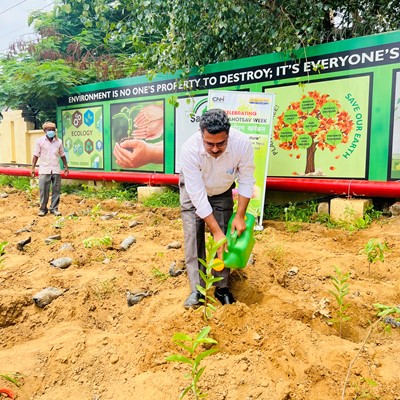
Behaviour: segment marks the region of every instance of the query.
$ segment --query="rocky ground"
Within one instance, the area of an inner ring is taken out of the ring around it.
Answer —
[[[63,195],[60,208],[63,218],[51,216],[37,217],[37,193],[18,192],[10,188],[0,188],[0,193],[8,193],[0,198],[0,242],[7,241],[0,269],[0,388],[10,388],[19,400],[176,399],[189,382],[184,375],[189,372],[189,365],[165,361],[167,356],[183,351],[172,342],[172,336],[179,331],[195,337],[206,324],[211,328],[210,336],[218,342],[219,352],[202,360],[205,371],[198,386],[212,400],[249,400],[400,399],[399,328],[378,322],[376,303],[391,306],[399,305],[400,263],[400,217],[384,217],[365,230],[330,229],[320,224],[305,224],[289,230],[283,222],[264,221],[264,230],[257,234],[253,265],[232,272],[232,290],[238,300],[234,305],[218,306],[210,321],[204,321],[202,311],[185,310],[182,303],[190,291],[185,273],[170,275],[170,269],[176,272],[183,268],[183,248],[170,243],[183,241],[179,211],[172,209],[150,209],[136,204],[113,201],[86,200],[72,195]],[[331,292],[334,266],[351,275],[348,281],[349,294],[342,299],[349,307],[342,313],[351,319],[334,325],[329,318],[338,318],[338,304]],[[389,245],[383,260],[369,265],[366,255],[360,252],[372,237]],[[32,298],[48,286],[58,289],[62,294],[41,309]],[[149,294],[132,306],[127,305],[126,290]],[[68,256],[72,264],[64,268],[54,267],[51,262]],[[120,245],[130,235],[137,240],[126,250],[121,250]],[[18,387],[3,376],[17,378]]]

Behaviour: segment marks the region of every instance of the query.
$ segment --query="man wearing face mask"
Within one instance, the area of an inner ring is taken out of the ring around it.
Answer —
[[[238,186],[238,202],[236,215],[232,224],[232,229],[240,235],[246,229],[245,213],[252,194],[255,181],[254,174],[255,169],[253,148],[248,136],[238,130],[231,128],[228,117],[224,111],[219,109],[212,109],[205,112],[200,119],[200,129],[186,141],[182,148],[181,156],[180,189],[180,199],[185,245],[185,260],[187,273],[191,289],[191,293],[184,303],[184,308],[196,308],[201,305],[202,296],[196,286],[205,284],[199,275],[199,269],[205,270],[197,258],[206,259],[205,244],[205,225],[207,225],[216,242],[225,238],[228,223],[233,211],[233,203],[232,191],[237,180]],[[223,277],[221,281],[215,283],[215,296],[223,305],[235,302],[233,295],[229,289],[229,268],[219,272],[213,272],[214,276]],[[222,259],[222,246],[217,252],[219,258]]]
[[[40,157],[39,174],[40,208],[38,215],[45,216],[49,210],[55,217],[62,215],[58,210],[60,200],[61,188],[61,174],[59,158],[63,161],[64,169],[64,175],[67,176],[69,172],[66,158],[62,142],[56,136],[56,125],[52,122],[48,121],[43,124],[43,128],[45,135],[36,140],[32,161],[31,176],[35,177],[35,166]],[[50,186],[52,191],[52,197],[49,209],[47,207],[50,191]]]

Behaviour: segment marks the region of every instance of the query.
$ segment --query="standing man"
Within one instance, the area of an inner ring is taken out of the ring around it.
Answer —
[[[183,146],[181,155],[180,190],[180,199],[185,245],[185,257],[187,273],[191,289],[191,293],[184,303],[184,308],[196,308],[200,305],[201,293],[197,290],[196,285],[205,285],[199,274],[199,269],[205,270],[198,258],[206,259],[205,242],[205,224],[207,225],[216,242],[225,238],[228,223],[233,211],[234,204],[232,194],[236,179],[238,183],[238,203],[237,212],[232,224],[232,231],[236,230],[239,235],[245,230],[246,226],[244,218],[249,201],[252,195],[254,183],[254,155],[253,148],[249,139],[245,134],[235,129],[230,129],[230,123],[225,111],[218,109],[212,109],[205,112],[200,119],[200,130],[189,138]],[[215,276],[220,276],[224,279],[216,282],[215,296],[223,305],[236,302],[228,287],[230,269],[225,269],[219,273],[215,272]],[[225,249],[224,245],[217,252],[218,257],[222,259],[222,253]]]
[[[39,158],[41,159],[39,171],[40,209],[38,215],[45,216],[48,211],[47,204],[49,199],[50,187],[52,187],[52,197],[50,207],[50,213],[56,216],[62,215],[58,210],[60,200],[61,188],[61,174],[59,158],[63,161],[65,177],[69,172],[67,162],[62,142],[56,136],[56,125],[52,122],[48,122],[43,123],[43,128],[45,135],[36,140],[32,161],[31,177],[35,177],[35,167]]]

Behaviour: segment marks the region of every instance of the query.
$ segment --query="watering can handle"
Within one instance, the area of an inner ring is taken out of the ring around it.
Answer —
[[[228,236],[228,248],[231,244],[234,245],[235,245],[238,235],[237,231],[236,229],[233,233]]]

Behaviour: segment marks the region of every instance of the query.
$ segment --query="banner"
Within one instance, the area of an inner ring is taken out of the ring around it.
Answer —
[[[269,149],[271,138],[275,94],[252,92],[226,91],[218,91],[210,90],[208,96],[208,109],[217,108],[223,109],[227,114],[233,127],[248,135],[254,148],[255,172],[254,176],[256,180],[252,197],[248,207],[248,212],[254,215],[258,221],[258,227],[262,225],[265,195],[266,181],[268,171]]]
[[[78,168],[104,170],[104,149],[103,126],[103,107],[98,106],[96,107],[85,107],[69,110],[62,111],[62,138],[69,167]]]

